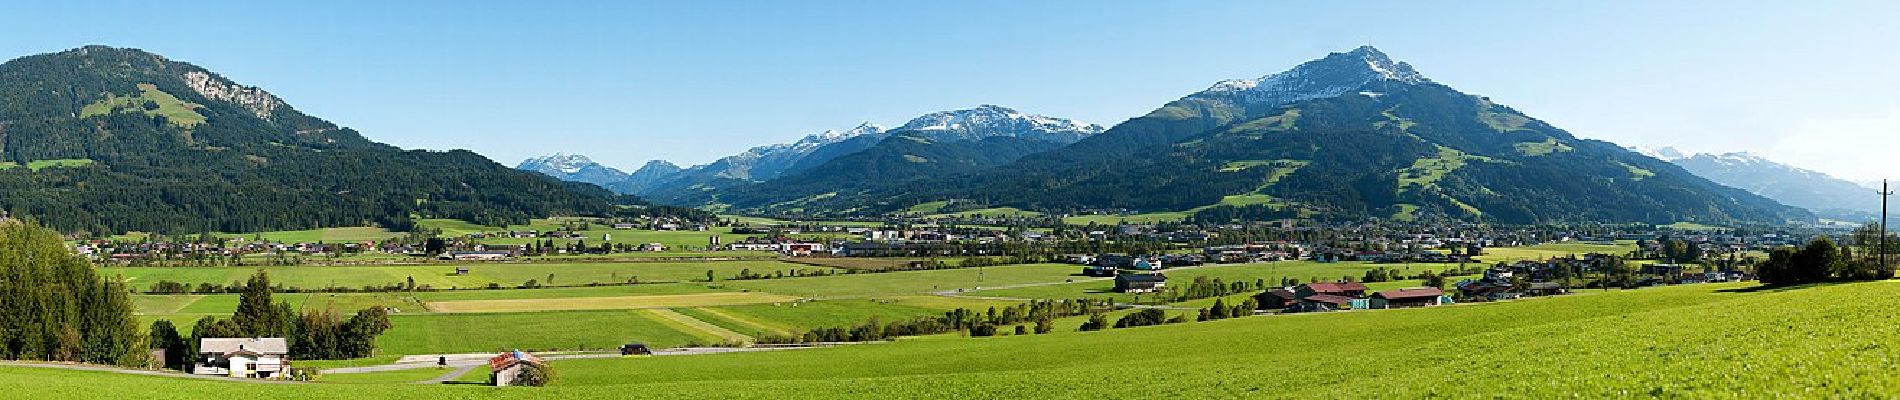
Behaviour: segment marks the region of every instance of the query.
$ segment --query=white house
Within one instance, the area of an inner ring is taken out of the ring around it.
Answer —
[[[199,347],[199,354],[191,373],[201,375],[219,375],[240,378],[282,378],[289,372],[288,350],[287,341],[282,338],[202,338]]]

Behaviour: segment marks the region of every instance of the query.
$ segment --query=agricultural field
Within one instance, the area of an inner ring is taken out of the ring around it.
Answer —
[[[1883,342],[1900,334],[1900,325],[1886,323],[1900,299],[1864,294],[1900,290],[1900,282],[1889,281],[1757,290],[1749,284],[1689,285],[1431,308],[1271,316],[1104,331],[987,338],[931,337],[825,349],[698,356],[554,361],[559,377],[555,387],[506,389],[362,383],[267,385],[0,366],[0,382],[26,398],[114,399],[119,398],[183,399],[213,397],[236,389],[272,398],[351,399],[367,396],[404,399],[473,398],[890,398],[894,397],[977,398],[1044,396],[1118,398],[1163,388],[1171,396],[1194,398],[1300,397],[1313,398],[1632,397],[1884,397],[1900,387],[1886,378],[1888,361],[1900,356],[1900,348]],[[1148,380],[1102,379],[1103,370],[1148,370]],[[1368,368],[1403,361],[1408,368]],[[1536,384],[1500,385],[1496,382],[1532,382]]]
[[[290,231],[276,231],[242,234],[216,234],[222,237],[231,238],[252,239],[288,243],[345,242],[372,241],[378,241],[404,236],[399,232],[393,232],[383,228],[369,227],[340,227]]]
[[[1102,225],[1117,225],[1122,223],[1137,224],[1147,224],[1169,222],[1176,222],[1184,220],[1189,216],[1189,212],[1182,211],[1180,212],[1162,212],[1120,215],[1107,214],[1093,215],[1075,215],[1063,217],[1064,223],[1072,225],[1087,225],[1091,224]]]
[[[26,165],[27,169],[31,171],[37,171],[48,168],[61,168],[80,167],[93,164],[95,161],[88,159],[49,159],[47,160],[37,160],[29,161]],[[0,163],[0,170],[5,170],[15,168],[21,166],[16,162],[6,161]]]
[[[430,311],[442,313],[505,312],[568,310],[637,309],[687,307],[732,306],[737,305],[793,302],[799,298],[789,296],[751,292],[716,292],[694,294],[569,298],[515,299],[438,301],[424,304]]]
[[[1367,271],[1375,267],[1384,267],[1410,274],[1455,267],[1455,264],[1374,264],[1363,262],[1321,263],[1307,261],[1284,261],[1250,264],[1212,265],[1164,270],[1169,286],[1186,288],[1196,277],[1219,278],[1225,282],[1265,280],[1269,285],[1277,285],[1282,278],[1289,278],[1311,283],[1316,278],[1323,280],[1336,280],[1349,276],[1358,279]],[[1119,302],[1131,302],[1141,296],[1113,292],[1113,279],[1076,277],[1076,282],[968,292],[972,296],[1033,299],[1077,299],[1081,298],[1110,299]]]
[[[843,275],[726,282],[726,287],[813,298],[858,298],[929,293],[936,291],[949,291],[1021,284],[1059,282],[1071,278],[1080,271],[1078,267],[1065,264],[1028,264],[989,267]]]
[[[223,285],[244,281],[259,269],[267,270],[273,283],[281,286],[305,288],[382,286],[401,283],[413,278],[417,285],[443,289],[474,288],[496,285],[513,287],[535,279],[539,285],[572,285],[625,283],[631,280],[639,282],[673,282],[704,281],[709,270],[716,280],[731,279],[743,271],[764,274],[782,271],[789,275],[794,270],[817,271],[837,271],[831,268],[763,260],[757,261],[683,262],[507,263],[492,263],[368,266],[189,267],[104,267],[99,270],[104,276],[123,276],[133,288],[145,289],[160,281],[180,282],[195,286],[201,283]],[[468,275],[455,275],[457,267],[469,268]]]

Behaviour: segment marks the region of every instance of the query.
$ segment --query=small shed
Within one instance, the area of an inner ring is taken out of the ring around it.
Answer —
[[[1158,273],[1146,274],[1118,274],[1115,278],[1115,284],[1114,291],[1125,293],[1144,293],[1157,291],[1165,286],[1166,277],[1162,274]]]
[[[513,386],[523,370],[531,366],[541,366],[545,364],[543,360],[531,354],[517,350],[506,352],[490,359],[489,364],[491,368],[491,382],[496,386]]]

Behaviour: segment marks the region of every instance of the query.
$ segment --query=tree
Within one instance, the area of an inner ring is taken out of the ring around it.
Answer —
[[[22,221],[0,218],[0,358],[47,361],[63,361],[143,367],[147,353],[140,349],[148,339],[140,331],[132,312],[128,289],[119,280],[101,280],[90,263],[67,249],[58,234]]]
[[[1099,313],[1097,314],[1092,314],[1088,320],[1078,328],[1081,331],[1098,331],[1107,328],[1109,323],[1104,315]]]
[[[1053,325],[1052,320],[1048,318],[1037,319],[1035,324],[1034,331],[1035,334],[1046,334],[1052,332],[1054,328]]]
[[[510,384],[516,386],[540,387],[549,385],[554,381],[554,372],[551,367],[540,363],[524,363],[520,364],[522,369]]]
[[[272,290],[267,272],[261,269],[251,276],[241,292],[238,306],[231,319],[239,327],[241,335],[231,337],[285,337],[289,332],[289,316],[280,314],[278,308],[272,302]]]
[[[168,320],[156,320],[150,328],[150,339],[147,346],[151,348],[164,350],[164,360],[153,360],[158,362],[160,367],[171,369],[184,369],[186,361],[192,356],[190,346],[177,330],[172,322]]]

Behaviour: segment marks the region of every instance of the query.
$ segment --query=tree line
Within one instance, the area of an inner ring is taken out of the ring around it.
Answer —
[[[162,320],[154,322],[151,329],[150,345],[166,350],[165,368],[189,369],[189,355],[197,355],[197,346],[203,338],[285,338],[289,345],[289,356],[294,359],[344,359],[366,357],[374,354],[376,338],[392,327],[387,310],[379,306],[365,308],[346,318],[329,309],[298,312],[286,301],[272,302],[273,289],[266,272],[260,270],[247,281],[240,295],[238,307],[229,318],[203,317],[193,325],[189,339],[182,337],[170,321]]]
[[[121,280],[97,277],[91,264],[67,250],[56,232],[19,221],[0,218],[0,359],[73,362],[139,367],[146,365],[150,355],[143,346],[145,341],[134,316],[129,290]]]

